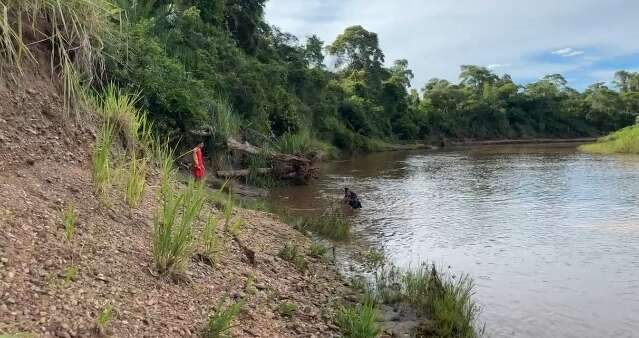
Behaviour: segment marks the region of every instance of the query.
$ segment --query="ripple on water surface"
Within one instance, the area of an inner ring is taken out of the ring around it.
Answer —
[[[492,337],[639,337],[639,156],[594,156],[577,153],[574,147],[545,145],[485,147],[438,152],[415,152],[376,154],[348,161],[329,164],[322,179],[315,185],[275,192],[301,207],[318,204],[303,197],[313,195],[335,200],[344,186],[349,186],[361,196],[365,208],[353,216],[358,232],[383,247],[393,260],[400,265],[414,264],[420,259],[431,259],[473,276],[477,285],[477,299],[483,307],[482,317]]]

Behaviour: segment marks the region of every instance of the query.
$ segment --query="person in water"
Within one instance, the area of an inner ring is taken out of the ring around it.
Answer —
[[[201,181],[205,174],[205,169],[204,165],[203,154],[204,143],[199,143],[193,150],[193,174],[196,181]]]
[[[358,209],[362,208],[362,205],[357,195],[357,194],[352,191],[349,190],[349,188],[344,188],[344,197],[343,201],[344,203],[349,205],[350,207],[354,209]]]

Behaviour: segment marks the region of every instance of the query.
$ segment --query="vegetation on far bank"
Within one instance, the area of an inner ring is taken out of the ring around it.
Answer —
[[[599,154],[612,154],[616,153],[625,154],[639,154],[639,125],[633,125],[625,128],[601,138],[595,143],[584,145],[579,148],[581,151]]]

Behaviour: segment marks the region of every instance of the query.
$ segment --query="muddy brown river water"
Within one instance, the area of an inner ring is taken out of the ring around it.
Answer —
[[[382,153],[326,164],[321,179],[311,186],[282,188],[272,192],[274,203],[302,210],[321,209],[323,205],[338,198],[343,187],[348,186],[358,193],[364,205],[362,210],[352,214],[355,235],[380,248],[398,265],[408,266],[426,260],[448,267],[454,273],[469,273],[477,283],[475,298],[483,308],[481,318],[486,324],[488,336],[497,337],[639,337],[639,156],[598,156],[579,153],[573,145],[506,145],[464,148],[442,151],[421,151]]]

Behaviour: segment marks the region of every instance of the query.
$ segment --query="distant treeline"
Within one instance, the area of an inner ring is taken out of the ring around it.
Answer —
[[[381,143],[419,140],[434,142],[444,139],[474,138],[479,139],[594,136],[632,124],[639,110],[639,73],[617,73],[618,86],[612,89],[601,83],[592,84],[584,93],[569,88],[561,75],[554,74],[524,86],[515,84],[507,74],[500,77],[483,67],[466,65],[461,67],[460,83],[433,78],[421,89],[411,89],[413,74],[406,60],[396,60],[388,66],[376,34],[358,26],[349,27],[328,46],[314,34],[301,42],[294,36],[268,24],[264,19],[264,0],[164,0],[150,1],[116,0],[126,15],[115,44],[111,44],[109,54],[114,56],[107,68],[108,79],[133,92],[141,92],[141,101],[161,131],[188,142],[201,138],[233,135],[254,138],[256,142],[303,134],[308,142],[317,139],[347,151],[373,150]],[[337,64],[325,66],[325,55],[330,55]]]

